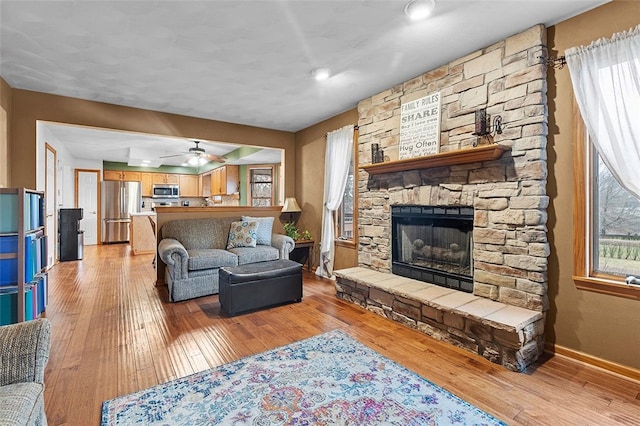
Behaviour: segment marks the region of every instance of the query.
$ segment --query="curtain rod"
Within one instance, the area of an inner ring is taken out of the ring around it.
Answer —
[[[563,69],[565,66],[567,62],[566,61],[566,56],[552,57],[547,58],[540,56],[539,59],[543,59],[544,62],[547,67],[552,67],[556,69]]]
[[[359,125],[354,125],[354,132],[359,130]],[[328,133],[330,133],[330,132],[326,132],[324,137],[325,137],[326,140],[328,136]]]

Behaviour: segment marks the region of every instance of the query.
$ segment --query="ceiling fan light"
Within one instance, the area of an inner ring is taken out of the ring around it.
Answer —
[[[195,156],[192,156],[187,162],[189,165],[194,166],[198,165],[199,163],[199,157]]]
[[[202,157],[198,157],[198,163],[199,165],[203,165],[207,163],[208,161],[207,159],[201,156]]]

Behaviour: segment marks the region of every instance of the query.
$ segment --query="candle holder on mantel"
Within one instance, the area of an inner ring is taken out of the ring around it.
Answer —
[[[493,126],[491,126],[491,116],[487,112],[486,108],[475,110],[475,132],[471,134],[479,136],[473,144],[474,146],[490,144],[494,143],[492,132],[495,134],[501,134],[503,129],[502,122],[502,117],[498,115],[494,117]]]
[[[384,162],[384,151],[380,149],[379,144],[375,143],[371,145],[371,162],[372,164]]]

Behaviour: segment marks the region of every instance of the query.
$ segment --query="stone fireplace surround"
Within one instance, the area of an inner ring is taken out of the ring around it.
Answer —
[[[358,201],[359,267],[336,272],[338,296],[392,319],[479,354],[512,370],[521,371],[538,358],[544,348],[544,321],[547,308],[547,259],[549,252],[546,224],[549,198],[546,194],[546,137],[547,133],[546,70],[541,59],[546,53],[546,28],[539,25],[359,102],[359,159],[360,164]],[[391,274],[390,209],[392,205],[468,206],[474,209],[473,249],[474,267],[473,294],[461,293]],[[437,161],[417,161],[397,160],[398,154],[400,105],[439,90],[442,98],[440,152],[463,156],[465,161],[448,160],[441,164]],[[474,111],[485,106],[491,115],[501,114],[506,128],[495,140],[506,152],[496,158],[475,161],[463,152],[474,143]],[[383,169],[368,166],[372,143],[378,143],[391,160]]]

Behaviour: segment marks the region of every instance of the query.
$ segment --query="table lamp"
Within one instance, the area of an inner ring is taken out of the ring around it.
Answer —
[[[295,213],[301,212],[301,209],[298,204],[295,198],[296,197],[287,197],[284,202],[283,209],[282,207],[281,213],[288,213],[289,215],[289,223],[294,223],[293,218]]]

